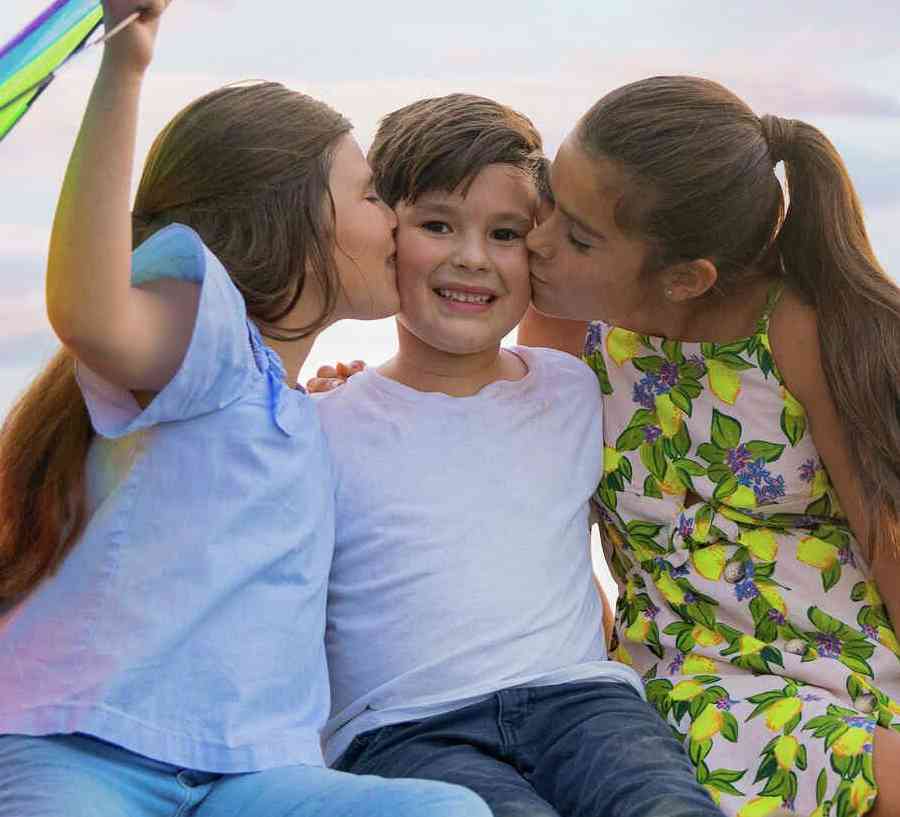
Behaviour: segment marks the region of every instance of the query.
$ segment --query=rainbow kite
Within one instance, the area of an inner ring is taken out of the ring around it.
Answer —
[[[51,82],[59,69],[84,48],[93,32],[103,23],[103,13],[100,0],[57,0],[0,50],[0,141],[4,138]]]

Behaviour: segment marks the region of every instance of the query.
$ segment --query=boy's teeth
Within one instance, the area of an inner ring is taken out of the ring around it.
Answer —
[[[481,295],[469,293],[465,293],[444,289],[437,289],[438,293],[441,297],[452,300],[470,303],[486,304],[491,300],[491,295]]]

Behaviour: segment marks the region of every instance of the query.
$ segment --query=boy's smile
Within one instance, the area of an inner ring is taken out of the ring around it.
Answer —
[[[530,301],[529,261],[525,238],[533,223],[536,196],[530,175],[507,164],[489,165],[475,177],[465,195],[460,192],[431,191],[419,197],[413,204],[398,204],[397,254],[401,312],[398,318],[401,329],[426,346],[444,353],[467,355],[495,349],[505,335],[518,324]]]

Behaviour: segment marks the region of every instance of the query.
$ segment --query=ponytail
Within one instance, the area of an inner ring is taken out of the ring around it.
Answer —
[[[54,573],[81,533],[86,519],[85,484],[85,463],[93,432],[85,403],[75,377],[75,360],[61,348],[11,410],[0,429],[0,583],[0,605],[14,603],[29,593],[46,577]]]
[[[856,462],[863,493],[872,509],[865,534],[871,553],[900,554],[900,357],[900,290],[886,275],[874,255],[865,228],[861,206],[843,162],[833,145],[819,130],[803,122],[767,116],[760,120],[773,162],[784,161],[790,206],[775,240],[786,279],[815,307],[819,327],[820,347],[825,375],[848,439],[852,461]]]
[[[577,133],[589,155],[615,160],[631,182],[616,208],[619,227],[648,241],[657,270],[683,259],[711,259],[717,266],[720,287],[740,288],[747,276],[762,270],[780,273],[817,311],[823,366],[870,509],[865,530],[858,532],[872,553],[900,553],[900,290],[879,266],[868,240],[859,201],[837,151],[820,131],[805,123],[768,116],[759,119],[746,104],[720,84],[697,77],[673,76],[646,79],[619,88],[598,101],[580,121]],[[773,167],[784,160],[790,201],[785,214],[783,192]]]

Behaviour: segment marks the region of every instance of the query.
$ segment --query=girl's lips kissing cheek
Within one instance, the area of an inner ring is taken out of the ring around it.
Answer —
[[[478,313],[488,311],[497,296],[490,290],[477,287],[456,288],[444,287],[438,287],[433,290],[437,297],[441,299],[446,307],[454,312],[471,313]]]

